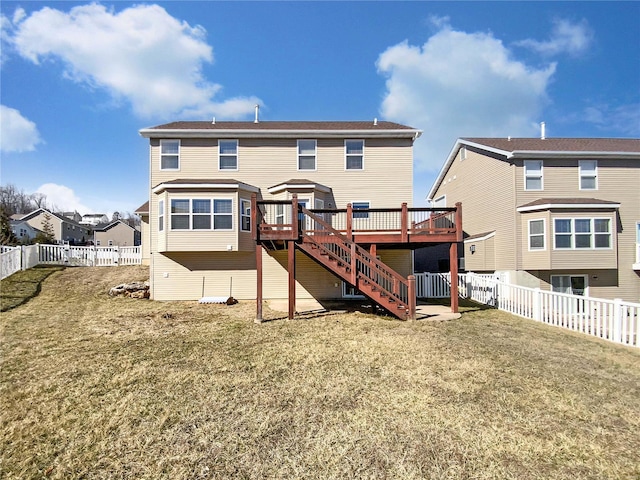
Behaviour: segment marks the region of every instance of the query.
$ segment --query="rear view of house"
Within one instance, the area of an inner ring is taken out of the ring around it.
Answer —
[[[514,283],[535,288],[636,302],[640,301],[640,139],[567,138],[460,138],[455,144],[428,196],[435,206],[449,206],[461,201],[465,212],[465,232],[464,249],[460,251],[466,270],[478,272],[503,272]]]
[[[288,280],[289,251],[277,241],[276,231],[300,219],[301,231],[308,227],[292,208],[293,202],[317,217],[307,222],[323,223],[328,229],[342,221],[349,205],[351,228],[372,218],[377,208],[396,207],[398,222],[403,208],[407,222],[413,194],[413,143],[421,131],[392,122],[263,122],[253,122],[176,122],[140,130],[140,134],[150,140],[150,192],[148,205],[142,206],[143,232],[149,232],[142,251],[149,251],[152,298],[159,300],[193,300],[201,297],[232,294],[237,299],[256,299],[257,269],[256,251],[263,252],[259,258],[265,299],[287,298],[291,290]],[[359,295],[354,283],[320,265],[306,252],[295,250],[296,297],[300,298],[335,299]],[[412,247],[408,234],[400,241],[392,241],[392,236],[362,239],[359,246],[405,277],[412,273]],[[270,212],[271,234],[257,235],[252,202],[261,202],[260,213]],[[264,249],[256,250],[256,239],[264,245]],[[348,228],[343,220],[342,232]]]

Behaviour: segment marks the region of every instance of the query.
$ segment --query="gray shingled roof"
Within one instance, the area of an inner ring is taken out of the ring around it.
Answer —
[[[460,138],[462,140],[509,152],[518,151],[587,152],[636,152],[640,153],[640,139],[628,138],[548,138],[544,139],[536,138]]]
[[[209,121],[178,121],[151,127],[149,128],[163,130],[167,129],[208,130],[227,130],[231,129],[244,130],[358,130],[415,130],[414,128],[404,125],[392,122],[384,121],[378,121],[376,126],[372,121],[261,121],[257,123],[244,121],[225,121],[213,123]]]

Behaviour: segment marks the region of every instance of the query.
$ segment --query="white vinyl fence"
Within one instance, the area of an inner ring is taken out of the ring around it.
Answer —
[[[20,270],[25,270],[39,264],[75,266],[104,266],[137,265],[142,263],[141,246],[127,247],[84,247],[65,245],[36,245],[17,247],[1,247],[0,260],[1,274],[3,279]]]
[[[554,292],[518,286],[499,281],[492,275],[459,274],[459,297],[468,298],[481,303],[495,306],[499,309],[525,318],[587,334],[629,346],[640,347],[640,304],[623,301],[619,299],[609,300]],[[441,298],[450,296],[450,273],[436,274],[416,274],[417,296],[425,298]]]

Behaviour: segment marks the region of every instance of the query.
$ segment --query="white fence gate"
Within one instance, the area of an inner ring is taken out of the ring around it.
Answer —
[[[25,270],[39,264],[77,266],[103,266],[138,265],[142,263],[141,246],[125,247],[82,247],[66,245],[43,245],[37,244],[20,247],[0,247],[0,262],[1,278],[3,279],[20,270]]]

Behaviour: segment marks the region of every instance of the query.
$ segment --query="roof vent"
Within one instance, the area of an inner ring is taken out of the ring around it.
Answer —
[[[378,119],[376,118],[374,118],[373,125],[376,126],[378,125]]]
[[[543,141],[546,137],[545,126],[545,122],[541,122],[540,125],[540,129],[541,129],[540,133],[540,137]]]
[[[254,123],[259,123],[259,106],[257,103],[255,106],[255,116]]]
[[[215,115],[212,119],[212,120],[211,124],[215,124],[216,122],[216,118]]]

